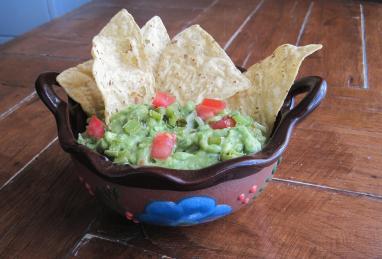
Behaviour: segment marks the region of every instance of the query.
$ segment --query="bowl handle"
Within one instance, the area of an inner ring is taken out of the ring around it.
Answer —
[[[327,88],[327,82],[320,77],[316,76],[310,76],[301,79],[295,82],[292,86],[287,96],[283,106],[280,111],[276,119],[275,125],[276,126],[271,133],[270,136],[274,136],[276,131],[283,127],[283,125],[290,123],[294,124],[299,122],[314,110],[321,102],[324,98],[326,94]],[[307,93],[303,99],[295,106],[295,98],[297,95]]]
[[[60,98],[56,93],[53,88],[54,85],[59,86],[56,80],[58,73],[54,72],[48,72],[46,73],[40,74],[35,83],[35,88],[38,95],[43,102],[49,109],[53,114],[56,120],[58,131],[58,138],[62,147],[65,151],[69,151],[76,144],[70,127],[69,118],[67,112],[67,103]]]
[[[306,77],[299,80],[294,83],[289,92],[284,105],[281,110],[275,123],[276,127],[274,128],[268,143],[262,151],[254,155],[257,164],[268,164],[277,160],[285,150],[289,141],[294,126],[314,110],[319,105],[326,95],[327,87],[326,81],[317,76],[309,76],[311,77]],[[294,99],[297,95],[307,93],[297,105],[294,104]]]
[[[306,77],[299,80],[294,83],[290,90],[288,94],[288,98],[292,99],[296,96],[300,94],[307,93],[305,97],[295,106],[291,105],[286,115],[297,121],[295,122],[299,122],[314,110],[321,102],[324,98],[326,94],[327,90],[327,82],[320,77],[316,76],[309,76],[311,77]]]

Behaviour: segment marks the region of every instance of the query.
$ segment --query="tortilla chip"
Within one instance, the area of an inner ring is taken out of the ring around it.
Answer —
[[[74,100],[81,105],[82,109],[89,115],[95,114],[99,116],[103,113],[104,109],[104,105],[103,101],[102,96],[93,78],[92,73],[92,67],[94,61],[90,60],[84,63],[68,69],[64,71],[57,76],[57,80],[59,84],[63,87],[68,95]]]
[[[105,105],[105,121],[108,123],[112,115],[128,105],[135,103],[145,103],[150,101],[154,94],[154,80],[148,60],[144,52],[144,44],[140,29],[135,22],[133,17],[124,9],[118,12],[93,40],[92,54],[94,59],[93,74],[104,101]]]
[[[170,38],[164,25],[162,21],[159,16],[154,16],[141,28],[142,38],[143,36],[145,54],[148,59],[149,65],[153,71],[157,71],[157,68],[160,56],[164,49],[170,42]]]
[[[193,25],[175,36],[170,45],[167,46],[163,52],[159,62],[157,77],[157,86],[160,90],[169,92],[176,97],[177,101],[181,104],[185,104],[187,101],[191,100],[197,103],[201,102],[203,98],[208,98],[225,99],[233,95],[237,92],[250,88],[250,81],[238,70],[225,52],[211,36],[198,25]]]
[[[299,68],[306,57],[318,50],[322,48],[322,44],[313,44],[301,47],[294,46],[289,44],[285,44],[277,48],[272,55],[263,60],[259,63],[252,65],[244,75],[252,82],[252,88],[238,93],[227,100],[229,107],[234,110],[239,110],[253,117],[268,128],[268,132],[272,129],[277,115],[282,106],[287,95],[298,73]]]

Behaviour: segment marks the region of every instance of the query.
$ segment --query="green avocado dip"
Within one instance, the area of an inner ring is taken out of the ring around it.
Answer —
[[[157,166],[176,169],[200,169],[228,159],[255,153],[261,150],[265,142],[265,127],[256,122],[249,116],[244,115],[236,111],[231,111],[225,108],[208,116],[203,115],[205,106],[201,105],[197,106],[190,102],[186,106],[182,106],[175,102],[165,107],[156,107],[152,105],[140,104],[131,105],[112,116],[107,127],[99,120],[98,126],[102,124],[103,128],[95,134],[90,127],[90,121],[86,132],[79,134],[78,142],[106,156],[115,163],[142,166]]]

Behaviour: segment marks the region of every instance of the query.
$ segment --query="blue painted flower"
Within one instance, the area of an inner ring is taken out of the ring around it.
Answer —
[[[138,215],[138,219],[142,222],[159,225],[173,226],[190,225],[211,221],[231,213],[232,209],[230,206],[225,204],[217,205],[215,199],[204,196],[194,196],[192,197],[184,198],[176,203],[169,201],[153,201],[146,206],[144,212]]]

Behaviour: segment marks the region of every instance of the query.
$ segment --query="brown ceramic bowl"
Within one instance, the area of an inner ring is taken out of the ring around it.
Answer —
[[[70,99],[66,103],[56,95],[53,89],[54,85],[59,86],[56,80],[57,73],[51,72],[41,74],[36,81],[36,91],[41,99],[54,115],[57,124],[59,141],[63,150],[70,154],[77,168],[78,177],[90,194],[96,196],[105,204],[134,222],[143,222],[151,224],[174,226],[192,225],[211,221],[231,213],[253,202],[256,197],[261,193],[274,174],[279,160],[287,146],[292,130],[297,123],[316,108],[325,96],[327,87],[326,83],[322,78],[315,76],[307,77],[296,81],[291,89],[279,114],[270,138],[263,150],[253,155],[248,155],[219,163],[199,170],[179,170],[156,167],[141,167],[135,168],[129,165],[120,165],[114,164],[106,157],[95,152],[76,142],[76,136],[85,130],[86,117],[79,104]],[[294,106],[294,96],[304,93],[306,94],[298,104]]]

